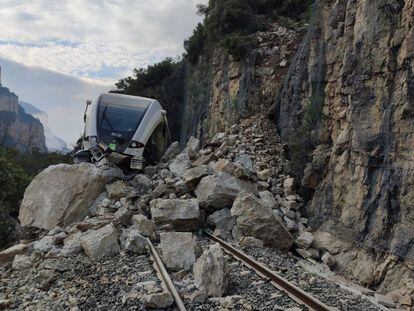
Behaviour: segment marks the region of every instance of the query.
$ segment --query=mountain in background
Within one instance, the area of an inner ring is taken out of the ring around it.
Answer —
[[[55,136],[51,130],[48,126],[48,116],[45,112],[30,104],[25,102],[19,101],[19,104],[25,111],[27,113],[38,119],[43,125],[46,144],[48,151],[53,152],[65,153],[69,152],[67,145],[64,140]]]
[[[18,104],[18,96],[5,87],[0,85],[0,145],[5,147],[17,149],[21,152],[28,153],[35,151],[44,153],[48,151],[45,141],[44,129],[42,123],[31,115],[26,113],[24,109]]]

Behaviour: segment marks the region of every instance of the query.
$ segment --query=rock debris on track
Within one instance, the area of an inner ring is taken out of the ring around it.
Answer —
[[[340,310],[381,310],[370,302],[351,293],[343,289],[338,285],[326,279],[306,271],[299,265],[299,259],[291,254],[282,252],[271,248],[264,248],[252,247],[244,250],[244,252],[258,261],[264,264],[277,273],[321,301],[330,306],[338,308]]]

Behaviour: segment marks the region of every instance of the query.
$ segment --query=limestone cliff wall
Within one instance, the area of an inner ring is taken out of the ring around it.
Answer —
[[[314,227],[318,229],[317,242],[336,255],[339,263],[338,268],[351,274],[362,282],[390,292],[396,288],[414,294],[414,112],[414,0],[338,0],[334,1],[316,1],[309,31],[296,55],[277,103],[277,121],[283,141],[288,144],[295,174],[301,181],[309,196],[308,212]],[[304,153],[299,152],[298,145],[307,147]]]
[[[288,68],[289,61],[296,50],[303,32],[302,28],[287,28],[274,24],[269,27],[268,31],[257,33],[258,46],[242,59],[235,59],[223,50],[217,47],[214,48],[198,62],[196,66],[187,65],[183,114],[181,134],[181,141],[185,142],[192,135],[203,139],[211,138],[216,133],[227,129],[239,121],[241,117],[259,111],[266,113],[268,109],[274,102]]]
[[[41,152],[47,152],[43,127],[39,120],[26,113],[22,107],[18,104],[18,96],[11,92],[6,88],[0,86],[0,145],[17,149],[22,152],[30,152],[34,150],[37,150]]]

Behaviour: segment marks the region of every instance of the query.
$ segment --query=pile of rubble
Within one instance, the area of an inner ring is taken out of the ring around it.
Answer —
[[[329,253],[322,253],[312,246],[313,236],[306,226],[307,220],[300,215],[304,200],[294,192],[294,179],[282,173],[287,163],[283,158],[283,148],[270,121],[260,117],[252,118],[232,127],[225,133],[220,133],[201,149],[199,139],[191,138],[184,150],[180,151],[178,143],[171,144],[160,165],[146,167],[143,173],[128,179],[122,179],[117,171],[98,172],[96,167],[86,164],[69,166],[61,165],[49,168],[36,177],[25,193],[20,216],[23,225],[37,227],[37,236],[0,253],[1,274],[0,293],[0,306],[14,308],[23,301],[27,293],[16,289],[10,279],[31,276],[26,290],[44,291],[57,286],[66,286],[57,276],[65,277],[65,271],[70,270],[72,280],[76,278],[76,269],[53,267],[44,267],[45,262],[56,259],[73,265],[80,258],[94,262],[101,262],[108,258],[116,258],[112,261],[113,267],[119,267],[117,256],[125,257],[129,254],[140,257],[146,253],[146,238],[156,243],[167,270],[173,272],[174,280],[183,284],[182,295],[191,302],[203,302],[209,297],[220,297],[226,295],[228,284],[228,272],[227,261],[218,245],[201,246],[200,228],[209,228],[219,237],[243,247],[260,247],[267,246],[286,251],[295,249],[302,257],[320,259],[330,267],[336,263]],[[173,302],[169,294],[152,289],[147,291],[135,291],[124,293],[119,302],[122,307],[130,297],[136,297],[148,307],[167,308]],[[72,303],[71,308],[76,311],[77,303]],[[39,294],[39,302],[45,295]]]

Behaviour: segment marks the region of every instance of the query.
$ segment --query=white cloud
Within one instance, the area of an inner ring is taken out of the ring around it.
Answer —
[[[55,134],[63,139],[70,145],[76,141],[83,129],[83,113],[87,99],[95,99],[101,93],[109,91],[112,87],[112,85],[94,81],[88,81],[48,70],[38,67],[30,67],[4,59],[0,58],[0,65],[2,68],[2,84],[18,95],[20,100],[27,102],[44,111],[49,115],[49,126]]]
[[[183,52],[183,40],[191,34],[193,29],[201,18],[195,14],[197,3],[204,3],[208,0],[58,0],[1,0],[0,15],[0,64],[3,68],[3,84],[19,95],[20,99],[32,104],[48,113],[51,130],[71,144],[83,130],[82,118],[85,100],[94,98],[100,93],[108,91],[118,79],[130,75],[135,67],[143,67],[169,56],[175,57]]]
[[[32,1],[4,0],[0,9],[0,56],[31,66],[35,65],[80,77],[86,77],[115,80],[131,72],[133,68],[144,66],[169,56],[176,56],[183,52],[182,41],[191,34],[193,28],[200,19],[195,13],[198,0],[159,0],[155,1],[133,0],[62,0],[58,1],[42,0]]]

